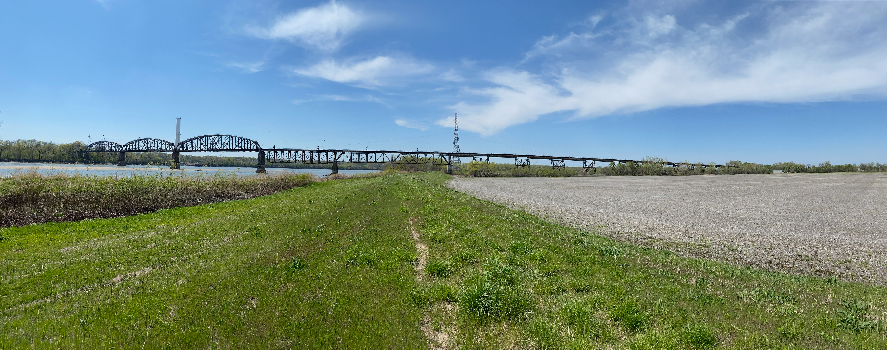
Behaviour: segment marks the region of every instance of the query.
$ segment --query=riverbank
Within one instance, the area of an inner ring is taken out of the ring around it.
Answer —
[[[391,174],[372,178],[327,181],[252,199],[164,210],[143,215],[0,229],[0,319],[0,348],[127,348],[144,346],[188,348],[248,348],[257,344],[277,348],[384,348],[388,349],[443,348],[631,348],[636,349],[887,348],[887,288],[837,279],[793,275],[677,256],[667,251],[638,247],[556,224],[448,189],[443,174]]]
[[[20,226],[38,223],[73,221],[86,219],[120,217],[151,212],[164,209],[258,197],[306,185],[314,181],[314,177],[308,174],[283,173],[261,176],[239,176],[235,174],[218,174],[202,176],[170,176],[134,174],[121,177],[108,177],[58,174],[45,176],[34,171],[0,178],[0,227]]]

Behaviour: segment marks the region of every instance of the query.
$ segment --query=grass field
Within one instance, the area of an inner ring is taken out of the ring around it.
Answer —
[[[0,348],[106,348],[110,347],[245,348],[625,348],[635,349],[712,348],[887,349],[887,288],[828,279],[789,275],[679,257],[668,252],[634,247],[546,222],[531,215],[475,199],[444,187],[447,176],[439,174],[393,174],[375,178],[329,181],[253,199],[165,210],[132,217],[46,224],[0,229],[0,318]]]

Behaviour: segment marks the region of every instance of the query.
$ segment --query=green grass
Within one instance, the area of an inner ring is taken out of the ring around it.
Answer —
[[[550,223],[530,215],[461,194],[443,186],[448,177],[440,174],[393,174],[380,177],[322,182],[254,199],[172,209],[132,217],[46,224],[0,229],[0,328],[0,348],[214,347],[221,348],[420,348],[428,345],[422,324],[449,335],[450,348],[780,349],[887,348],[887,288],[832,279],[789,275],[682,257],[668,252],[636,247]],[[429,252],[425,276],[418,282],[414,268],[419,259],[410,231],[411,218]]]

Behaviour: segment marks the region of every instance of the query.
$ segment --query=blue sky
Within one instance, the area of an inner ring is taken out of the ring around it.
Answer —
[[[461,150],[468,152],[500,152],[639,159],[650,155],[676,161],[724,162],[728,161],[821,163],[887,162],[887,1],[782,1],[748,2],[700,1],[557,2],[537,1],[223,1],[106,0],[14,1],[0,3],[0,138],[64,142],[106,139],[123,143],[142,136],[174,140],[175,117],[182,117],[182,137],[219,133],[250,137],[269,147],[419,150],[452,150],[452,114],[459,112]]]

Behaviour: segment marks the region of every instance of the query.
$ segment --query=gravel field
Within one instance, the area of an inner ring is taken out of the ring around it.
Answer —
[[[789,272],[827,276],[836,275],[845,279],[887,284],[887,174],[831,174],[720,175],[669,177],[629,177],[625,176],[568,178],[455,178],[448,183],[452,188],[484,199],[527,211],[578,228],[599,233],[618,240],[674,251],[682,255],[708,258]]]

